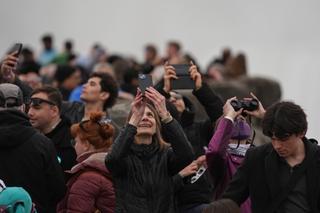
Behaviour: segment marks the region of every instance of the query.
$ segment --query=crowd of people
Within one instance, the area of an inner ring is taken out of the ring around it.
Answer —
[[[24,47],[21,52],[8,52],[1,61],[0,82],[0,212],[70,213],[74,212],[129,213],[229,213],[320,212],[320,150],[315,139],[305,138],[308,127],[305,111],[294,102],[278,101],[266,109],[253,92],[240,102],[236,97],[229,97],[226,101],[210,87],[210,81],[222,82],[226,79],[238,79],[247,75],[245,54],[234,55],[231,50],[225,49],[220,57],[214,59],[205,71],[200,69],[195,59],[189,54],[184,54],[181,45],[174,41],[168,42],[166,56],[161,57],[153,44],[145,45],[145,62],[139,63],[135,59],[108,53],[101,45],[95,44],[87,57],[75,54],[72,40],[66,40],[63,53],[55,51],[53,36],[46,35],[42,37],[43,50],[37,58],[30,48]],[[176,72],[175,64],[189,64],[188,74],[194,85],[191,95],[201,104],[207,115],[205,119],[197,120],[194,100],[179,91],[173,89],[174,80],[179,78]],[[270,138],[270,142],[259,146],[254,143],[255,134],[252,117],[261,122],[264,135]],[[154,84],[142,91],[139,86],[139,74],[151,74]],[[252,109],[245,105],[254,101],[258,103]],[[8,198],[11,192],[17,199]],[[240,103],[240,108],[235,107],[234,103]]]

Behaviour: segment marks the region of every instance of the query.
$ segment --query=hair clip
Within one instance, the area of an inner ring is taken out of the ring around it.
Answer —
[[[104,125],[109,124],[113,121],[105,116],[101,118],[98,122],[100,125]]]

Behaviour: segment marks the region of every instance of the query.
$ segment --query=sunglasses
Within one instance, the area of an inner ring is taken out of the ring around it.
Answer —
[[[192,184],[196,182],[205,172],[207,168],[203,166],[201,166],[197,171],[195,175],[191,177],[191,182],[190,180],[191,184]]]
[[[36,107],[41,105],[43,103],[50,104],[48,105],[56,106],[56,103],[55,103],[51,101],[39,98],[30,98],[29,102],[28,103],[28,104]]]

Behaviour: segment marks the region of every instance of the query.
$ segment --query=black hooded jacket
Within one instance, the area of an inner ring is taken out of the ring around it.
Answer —
[[[50,132],[46,134],[47,137],[51,139],[56,149],[57,155],[61,162],[60,161],[61,168],[62,166],[63,171],[68,170],[70,170],[76,163],[76,158],[77,158],[75,150],[71,143],[72,138],[70,130],[71,124],[66,118],[62,117],[61,120],[57,126]]]
[[[39,213],[48,213],[55,212],[55,207],[58,201],[63,198],[65,191],[65,187],[63,174],[61,168],[58,163],[54,146],[50,140],[33,129],[26,115],[19,111],[15,110],[4,110],[0,112],[0,178],[4,181],[7,186],[16,186],[23,187],[30,195]]]
[[[207,146],[214,132],[214,122],[223,114],[223,103],[220,97],[212,91],[207,84],[203,83],[202,87],[197,90],[193,90],[192,94],[195,96],[204,108],[209,118],[201,121],[195,121],[195,109],[193,104],[187,97],[183,97],[186,108],[181,114],[179,118],[180,123],[185,133],[193,148],[195,155],[195,159],[205,154],[204,147]],[[174,177],[177,205],[179,209],[183,209],[205,203],[210,203],[212,198],[213,188],[208,174],[206,173],[198,179],[195,183],[191,184],[190,182],[190,178],[186,178],[182,181],[180,176],[178,174]],[[170,95],[158,87],[158,91],[163,94],[166,98],[170,98]]]
[[[149,145],[138,145],[133,142],[138,128],[129,124],[122,130],[112,146],[111,152],[106,156],[106,166],[112,174],[114,179],[116,194],[116,213],[171,213],[175,212],[174,205],[172,176],[192,161],[193,155],[191,147],[180,126],[176,120],[174,120],[162,126],[163,130],[167,135],[171,143],[172,147],[168,147],[161,149],[155,142]]]

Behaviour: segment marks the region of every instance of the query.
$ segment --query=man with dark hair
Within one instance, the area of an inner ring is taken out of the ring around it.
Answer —
[[[72,124],[77,123],[83,120],[88,120],[91,112],[104,112],[106,116],[112,118],[107,112],[108,109],[112,107],[115,103],[118,96],[118,86],[115,80],[111,75],[104,73],[93,73],[90,77],[87,82],[84,86],[81,94],[81,98],[84,103],[78,102],[63,102],[61,109],[61,115],[65,116]],[[13,67],[17,65],[18,59],[14,54],[11,54],[6,56],[2,63],[0,74],[0,80],[12,83],[17,84],[26,96],[29,97],[32,90],[31,88],[17,80],[18,79],[13,71]],[[117,133],[118,127],[113,121],[112,123],[115,127]]]
[[[312,212],[316,213],[320,211],[320,150],[313,140],[308,140],[305,136],[307,129],[307,122],[306,115],[301,107],[291,102],[280,102],[273,105],[263,114],[261,109],[256,112],[247,112],[248,114],[260,112],[263,118],[263,133],[271,138],[272,143],[263,145],[252,149],[248,151],[242,165],[239,167],[223,197],[232,199],[239,205],[249,197],[251,198],[253,213],[262,213],[281,212],[285,213]]]
[[[73,103],[64,102],[62,105],[62,115],[64,115],[70,120],[72,124],[77,123],[83,120],[88,120],[91,112],[104,112],[106,116],[111,117],[107,112],[108,109],[112,107],[115,103],[118,95],[118,87],[116,82],[113,77],[108,74],[104,73],[93,73],[88,80],[86,84],[84,84],[82,92],[80,97],[83,103],[79,102],[71,102]],[[113,124],[117,129],[117,124],[116,126],[114,122]]]
[[[24,107],[22,93],[18,86],[8,83],[0,84],[0,99],[2,103],[0,107],[0,136],[1,140],[0,145],[0,176],[7,186],[11,186],[22,187],[31,195],[32,201],[36,204],[37,212],[42,213],[54,213],[56,205],[63,197],[65,192],[65,187],[62,170],[59,165],[54,147],[49,139],[36,131],[31,125],[27,116],[23,113]]]
[[[65,118],[60,116],[61,107],[62,103],[62,96],[58,89],[49,86],[45,86],[34,90],[31,95],[30,104],[28,114],[30,121],[31,125],[52,140],[56,150],[61,166],[64,171],[72,168],[76,163],[76,155],[75,150],[71,143],[72,138],[70,131],[71,123]]]

